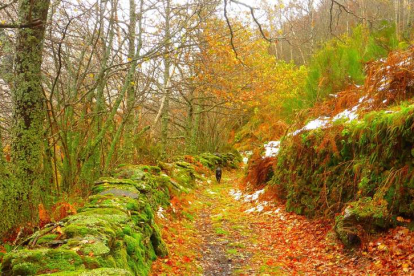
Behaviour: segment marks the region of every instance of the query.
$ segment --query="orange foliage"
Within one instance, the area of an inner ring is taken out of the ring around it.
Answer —
[[[186,162],[194,164],[194,157],[189,155],[185,155],[184,158]]]
[[[77,212],[75,207],[69,203],[65,202],[62,201],[57,203],[49,210],[46,209],[43,204],[38,204],[39,226],[41,227],[53,221],[59,221],[68,216],[74,214],[78,213]]]
[[[391,52],[386,60],[380,60],[367,64],[367,75],[366,80],[363,86],[350,85],[345,90],[338,93],[333,97],[323,102],[316,104],[312,109],[304,111],[302,121],[310,117],[314,117],[327,116],[331,117],[345,110],[353,107],[359,105],[358,111],[361,115],[370,111],[380,109],[401,101],[413,99],[414,93],[414,59],[414,48],[404,51]]]
[[[247,185],[258,186],[266,183],[272,175],[274,167],[276,164],[276,158],[272,157],[268,157],[262,158],[259,154],[251,158],[249,163],[248,174],[244,180],[244,184]]]
[[[47,224],[51,222],[51,219],[49,213],[45,208],[43,204],[39,204],[38,206],[38,210],[39,220],[40,227],[42,227]]]
[[[54,221],[58,221],[70,215],[75,214],[77,213],[76,208],[72,205],[66,202],[57,202],[52,208],[52,217]]]

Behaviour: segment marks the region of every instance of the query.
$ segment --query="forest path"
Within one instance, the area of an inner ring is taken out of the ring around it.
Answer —
[[[321,220],[310,220],[292,213],[287,213],[282,205],[276,203],[260,190],[249,194],[243,193],[238,188],[243,174],[239,171],[224,172],[222,183],[219,184],[212,180],[202,184],[195,192],[182,199],[172,199],[173,210],[158,222],[163,226],[163,237],[167,243],[170,253],[168,259],[157,260],[153,266],[153,275],[268,275],[317,274],[364,275],[364,268],[367,261],[364,257],[348,254],[335,239],[334,235],[330,230],[332,224]]]

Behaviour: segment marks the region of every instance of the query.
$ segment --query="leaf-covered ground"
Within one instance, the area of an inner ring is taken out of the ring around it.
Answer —
[[[332,231],[332,223],[324,220],[309,220],[305,217],[284,211],[284,206],[269,197],[266,193],[258,192],[245,193],[239,190],[240,173],[234,172],[224,176],[222,184],[211,181],[204,183],[193,193],[179,199],[175,197],[172,201],[172,208],[160,215],[160,224],[164,225],[163,236],[168,245],[170,253],[169,258],[156,261],[153,266],[153,275],[293,275],[298,274],[313,275],[317,274],[336,275],[398,275],[414,273],[413,265],[414,257],[412,246],[414,239],[414,235],[405,228],[398,228],[374,237],[369,237],[363,248],[352,251],[343,248]]]

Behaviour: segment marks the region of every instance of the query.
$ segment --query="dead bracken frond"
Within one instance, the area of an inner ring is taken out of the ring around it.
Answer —
[[[245,186],[252,186],[256,187],[266,183],[270,180],[273,175],[273,168],[276,163],[276,158],[272,157],[267,157],[263,158],[260,156],[254,156],[250,161],[247,175],[244,180]]]

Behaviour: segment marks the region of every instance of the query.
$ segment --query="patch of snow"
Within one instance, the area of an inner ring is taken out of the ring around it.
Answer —
[[[244,198],[244,202],[249,202],[256,201],[259,197],[260,195],[264,193],[264,189],[257,191],[254,193],[249,195],[245,195]]]
[[[357,101],[360,103],[362,103],[367,97],[368,96],[363,96]]]
[[[208,188],[207,193],[208,193],[212,195],[215,195],[216,193],[212,191],[209,189]]]
[[[351,110],[347,109],[339,113],[333,117],[330,117],[322,116],[316,119],[309,122],[302,128],[288,134],[290,136],[295,136],[300,133],[304,131],[314,130],[317,129],[322,129],[331,126],[331,123],[336,121],[340,119],[346,119],[350,121],[354,120],[358,118],[358,116],[357,112],[359,108],[361,103],[365,101],[369,103],[373,103],[373,99],[367,99],[367,96],[363,96],[357,101],[360,103],[349,109]]]
[[[229,193],[235,200],[239,201],[243,195],[241,191],[239,190],[237,190],[231,189]]]
[[[356,106],[355,106],[350,110],[347,109],[339,113],[335,116],[333,117],[333,121],[336,121],[340,119],[347,119],[350,121],[351,121],[358,118],[358,116],[356,113],[356,112],[358,109],[359,105],[358,105]]]
[[[256,207],[256,209],[258,212],[262,212],[264,208],[264,205],[260,204]]]
[[[302,130],[312,130],[324,127],[328,124],[329,117],[321,117],[319,118],[309,122]]]
[[[243,163],[246,165],[247,164],[249,159],[253,153],[252,151],[245,151],[240,153],[243,158]]]
[[[300,133],[304,131],[313,130],[315,129],[324,128],[330,124],[330,117],[320,117],[316,119],[311,121],[302,128],[295,131],[291,134],[291,135],[295,136]]]
[[[277,155],[280,149],[280,141],[271,141],[266,144],[264,144],[265,152],[265,157],[273,157]]]
[[[158,210],[157,211],[157,216],[160,218],[164,219],[165,218],[164,214],[163,214],[165,210],[160,206]]]
[[[253,207],[245,211],[245,213],[250,213],[255,212],[256,208],[257,207]]]
[[[351,216],[352,212],[351,214],[351,209],[348,207],[347,207],[344,212],[344,214],[343,218],[346,219]]]
[[[251,213],[256,212],[261,213],[264,209],[264,207],[268,205],[268,202],[262,202],[262,203],[245,211],[243,212],[247,213]]]

